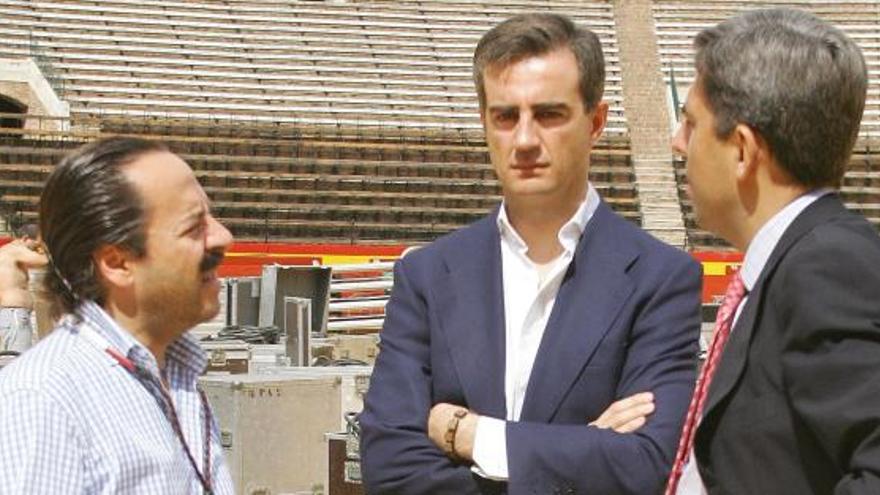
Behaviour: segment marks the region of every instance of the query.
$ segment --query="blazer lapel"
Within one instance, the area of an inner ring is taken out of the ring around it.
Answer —
[[[785,232],[771,254],[746,302],[741,314],[729,337],[709,389],[704,410],[704,418],[708,417],[723,399],[730,394],[745,369],[750,343],[758,317],[762,312],[765,285],[785,255],[802,237],[816,226],[827,221],[834,216],[848,213],[835,194],[830,194],[817,200],[802,211]]]
[[[569,390],[591,358],[634,288],[626,272],[638,255],[627,243],[617,241],[615,222],[625,221],[615,216],[603,202],[587,226],[560,288],[542,339],[529,380],[520,420],[525,421],[549,422]]]
[[[496,214],[491,214],[463,233],[444,255],[449,277],[438,281],[433,294],[438,302],[436,315],[440,322],[460,381],[469,407],[481,413],[500,418],[506,418],[505,385],[505,341],[500,242],[495,220]]]
[[[751,339],[763,297],[763,274],[750,294],[724,348],[720,361],[710,384],[703,415],[707,417],[718,403],[730,393],[744,370]],[[770,267],[769,262],[765,269]]]

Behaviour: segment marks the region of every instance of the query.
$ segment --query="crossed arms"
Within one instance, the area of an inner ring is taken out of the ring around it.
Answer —
[[[621,360],[614,364],[616,373],[589,376],[589,365],[581,379],[588,387],[605,380],[613,398],[593,410],[606,412],[579,420],[542,423],[523,421],[505,423],[509,472],[508,493],[571,491],[581,494],[643,494],[659,492],[668,473],[694,383],[699,317],[700,271],[696,263],[679,259],[661,269],[663,276],[632,294],[607,339],[617,339],[618,345],[608,347],[620,353]],[[387,308],[381,347],[361,421],[364,479],[369,493],[443,494],[484,493],[484,481],[471,470],[469,463],[454,462],[439,449],[447,415],[456,408],[467,407],[456,383],[450,383],[448,351],[438,330],[432,326],[430,276],[403,260],[395,267],[395,288]],[[456,437],[458,455],[468,460],[469,439]],[[569,400],[584,403],[606,399],[593,397],[577,397]],[[647,409],[655,410],[643,425],[639,419]],[[644,394],[624,402],[620,400],[650,391],[653,402]],[[467,434],[470,426],[465,422],[462,433]]]

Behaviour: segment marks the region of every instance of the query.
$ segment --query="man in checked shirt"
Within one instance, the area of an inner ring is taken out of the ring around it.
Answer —
[[[187,164],[160,143],[128,138],[108,138],[80,148],[62,160],[47,180],[40,202],[40,228],[49,260],[47,287],[65,315],[52,333],[0,372],[0,493],[115,493],[138,494],[233,493],[233,488],[210,407],[196,384],[207,359],[187,329],[214,316],[219,310],[216,270],[233,237],[210,213],[208,199]]]

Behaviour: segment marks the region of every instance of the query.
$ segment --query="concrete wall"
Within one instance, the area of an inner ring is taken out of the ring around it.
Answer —
[[[40,130],[53,131],[66,130],[69,125],[69,104],[61,100],[57,95],[32,59],[10,59],[0,58],[0,93],[15,100],[27,106],[27,114],[61,118],[57,119],[48,119],[30,118],[25,121],[25,130]]]

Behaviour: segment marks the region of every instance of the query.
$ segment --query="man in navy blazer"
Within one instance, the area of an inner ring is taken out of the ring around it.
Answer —
[[[597,36],[559,15],[533,14],[514,17],[490,30],[476,47],[474,72],[488,148],[505,197],[502,205],[489,216],[410,254],[398,262],[378,357],[361,419],[363,476],[368,493],[433,494],[507,493],[651,494],[659,492],[669,470],[695,377],[700,300],[700,266],[686,254],[660,242],[613,213],[588,182],[589,153],[604,129],[608,107],[602,100],[605,64]]]

